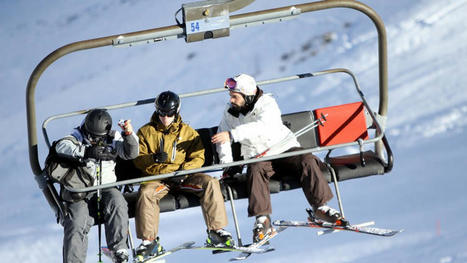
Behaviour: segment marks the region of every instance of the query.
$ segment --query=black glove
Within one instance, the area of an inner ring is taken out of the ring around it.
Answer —
[[[95,146],[87,147],[85,150],[84,158],[93,158],[97,160],[101,160],[106,161],[115,160],[118,154],[117,153],[112,147],[108,146],[99,146]]]
[[[222,178],[232,177],[236,174],[238,173],[242,173],[243,169],[243,166],[230,166],[232,167],[228,167],[224,168]]]
[[[152,155],[154,162],[158,163],[162,163],[166,161],[168,158],[168,154],[165,152],[160,152],[156,153]]]

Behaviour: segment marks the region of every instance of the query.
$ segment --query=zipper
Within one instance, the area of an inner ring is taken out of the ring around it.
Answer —
[[[172,159],[172,163],[175,159],[176,155],[176,150],[177,142],[178,138],[176,138],[173,143],[172,156],[171,161]]]

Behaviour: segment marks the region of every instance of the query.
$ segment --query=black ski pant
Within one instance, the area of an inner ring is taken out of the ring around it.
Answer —
[[[270,196],[269,181],[272,176],[282,177],[283,176],[291,176],[296,177],[300,184],[308,202],[313,208],[322,205],[332,199],[333,195],[326,179],[323,175],[320,168],[323,164],[320,159],[311,153],[267,161],[249,164],[247,169],[249,201],[248,212],[248,216],[268,215],[272,213],[271,199]],[[288,150],[287,152],[300,150],[304,148],[295,147]]]
[[[71,203],[68,203],[68,214],[64,221],[63,259],[67,263],[86,262],[87,249],[88,245],[88,239],[87,235],[92,227],[98,219],[97,212],[97,194],[93,194],[91,198]],[[127,203],[121,192],[114,188],[102,190],[102,197],[100,202],[101,216],[100,222],[104,225],[107,245],[111,250],[115,251],[128,248],[126,243],[128,235],[128,208]]]

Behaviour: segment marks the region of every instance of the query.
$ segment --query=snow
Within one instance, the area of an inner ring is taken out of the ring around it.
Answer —
[[[259,256],[250,257],[247,262],[427,262],[454,263],[467,261],[467,232],[464,226],[467,219],[465,188],[467,181],[463,167],[467,150],[467,68],[467,22],[464,18],[467,11],[467,0],[366,1],[385,21],[388,38],[389,78],[389,107],[386,131],[395,155],[394,171],[386,175],[346,181],[340,185],[346,216],[356,223],[374,220],[377,227],[406,230],[390,239],[343,232],[317,237],[314,229],[288,229],[272,241],[276,251]],[[231,37],[188,44],[181,40],[124,48],[107,47],[77,52],[61,58],[45,71],[38,83],[35,94],[38,125],[49,115],[149,98],[164,90],[170,89],[180,93],[219,87],[225,78],[242,72],[250,73],[260,80],[338,67],[354,71],[371,106],[377,110],[377,35],[371,20],[354,10],[336,9],[302,15],[292,21],[231,31]],[[29,164],[26,124],[25,90],[30,73],[44,57],[56,49],[71,42],[175,24],[173,16],[183,1],[124,0],[40,1],[0,1],[0,33],[3,37],[0,68],[0,116],[3,120],[3,131],[0,137],[0,171],[3,180],[0,189],[0,252],[4,262],[61,262],[62,231],[35,182]],[[287,113],[352,102],[358,100],[348,76],[340,74],[267,86],[266,91],[274,93],[283,112]],[[164,246],[168,248],[188,240],[204,243],[205,228],[200,209],[194,208],[161,214],[160,235]],[[210,127],[218,124],[227,98],[225,94],[183,100],[182,117],[194,127]],[[301,220],[305,218],[306,201],[300,189],[273,195],[273,219]],[[168,262],[226,262],[233,254],[210,255],[207,251],[186,250],[167,257]],[[114,119],[131,118],[136,128],[148,121],[153,109],[151,104],[131,109],[111,111]],[[240,200],[236,205],[244,242],[250,242],[253,219],[246,216],[246,200]],[[82,118],[74,118],[50,123],[48,131],[52,140],[68,133]],[[278,0],[274,1],[257,1],[237,13],[241,13],[290,5],[291,1]],[[97,261],[97,228],[93,228],[89,236],[88,263]],[[39,131],[39,150],[41,163],[45,159],[46,147]],[[231,219],[227,230],[236,233]],[[337,207],[335,198],[330,204]],[[231,218],[229,203],[227,209]]]

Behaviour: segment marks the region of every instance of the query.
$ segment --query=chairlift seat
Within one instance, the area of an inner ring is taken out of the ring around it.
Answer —
[[[360,138],[364,139],[368,138],[367,123],[365,119],[365,111],[362,103],[358,102],[318,109],[313,111],[305,111],[285,114],[281,116],[285,125],[295,133],[314,121],[322,114],[326,115],[326,121],[321,125],[301,135],[298,139],[302,147],[309,148],[356,141]],[[385,168],[383,163],[373,151],[365,151],[365,152],[327,158],[326,162],[322,163],[321,170],[328,182],[332,182],[331,168],[336,174],[337,181],[341,181],[385,173]],[[166,212],[200,205],[198,197],[190,193],[171,190],[160,202],[160,212]],[[216,133],[218,127],[213,127],[197,129],[205,148],[205,162],[203,166],[209,166],[220,163],[215,145],[211,143],[211,137]],[[225,200],[228,200],[227,186],[231,187],[233,199],[242,199],[248,197],[246,174],[226,179],[220,187]],[[301,187],[297,177],[283,175],[272,177],[269,184],[271,194],[283,191],[296,189]],[[127,179],[134,178],[141,176],[141,172],[133,166],[131,161],[118,160],[117,175],[124,173]],[[137,198],[137,192],[124,194],[128,202],[130,216],[133,216]],[[232,143],[232,152],[234,161],[242,160],[240,153],[240,144]],[[118,163],[123,163],[125,168],[121,170],[122,165]],[[363,156],[364,164],[362,162],[361,156]],[[128,173],[132,174],[128,178]]]

